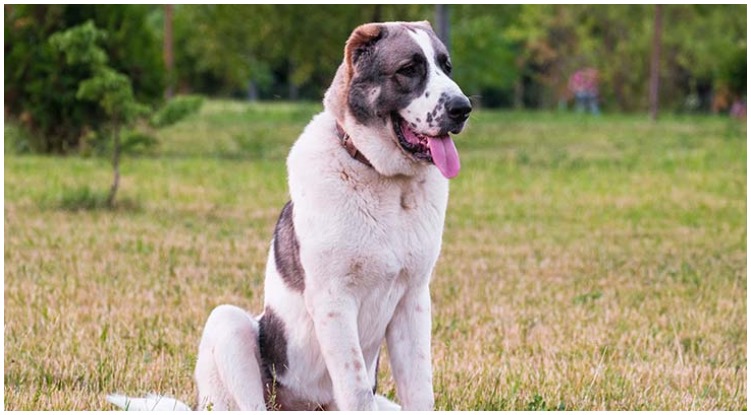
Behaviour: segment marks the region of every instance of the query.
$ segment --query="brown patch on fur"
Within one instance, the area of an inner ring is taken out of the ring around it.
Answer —
[[[410,194],[403,193],[401,196],[400,201],[400,205],[402,209],[406,210],[410,210],[414,208],[414,201]]]
[[[362,270],[363,266],[361,262],[357,261],[355,261],[350,264],[350,273],[354,275],[359,274]]]
[[[266,307],[264,314],[259,321],[259,352],[263,369],[267,378],[275,381],[276,376],[284,374],[287,368],[288,363],[287,354],[287,342],[284,323],[274,312],[270,307]]]
[[[275,265],[280,276],[287,286],[294,291],[299,292],[303,292],[305,288],[304,273],[300,260],[299,251],[299,242],[295,230],[293,220],[293,204],[290,200],[283,208],[276,225],[274,233],[273,245]]]
[[[359,26],[354,30],[345,44],[343,61],[337,70],[331,85],[327,91],[324,98],[324,103],[335,115],[337,121],[342,122],[345,116],[348,91],[353,75],[354,70],[353,61],[353,55],[358,48],[377,38],[381,33],[382,25],[377,23],[370,23]]]
[[[352,32],[345,45],[343,62],[338,69],[329,91],[326,92],[325,103],[331,108],[340,123],[344,120],[347,109],[347,105],[350,86],[352,80],[355,72],[354,63],[358,54],[363,51],[368,44],[378,39],[382,34],[383,25],[376,23],[370,23],[359,26]]]
[[[356,56],[358,48],[360,48],[377,39],[381,36],[383,25],[378,23],[369,23],[357,27],[350,36],[345,45],[344,60],[347,70],[348,80],[351,80],[354,70],[353,61]]]
[[[362,369],[362,364],[358,361],[356,359],[353,363],[355,370],[359,370]]]

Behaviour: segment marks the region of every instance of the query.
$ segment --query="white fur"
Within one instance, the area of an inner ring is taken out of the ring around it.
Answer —
[[[123,395],[114,394],[108,395],[107,400],[111,403],[123,409],[131,411],[190,411],[191,409],[185,404],[172,398],[151,394],[144,398],[130,398]]]

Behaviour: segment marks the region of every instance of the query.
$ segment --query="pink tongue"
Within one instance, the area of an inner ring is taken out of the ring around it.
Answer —
[[[429,145],[433,161],[440,171],[446,178],[450,179],[454,177],[459,173],[460,167],[458,152],[453,141],[448,134],[441,137],[429,137]]]

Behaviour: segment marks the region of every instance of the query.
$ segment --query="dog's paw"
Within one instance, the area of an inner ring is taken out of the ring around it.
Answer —
[[[379,395],[375,395],[375,399],[378,411],[401,411],[401,406],[395,403],[383,396]]]

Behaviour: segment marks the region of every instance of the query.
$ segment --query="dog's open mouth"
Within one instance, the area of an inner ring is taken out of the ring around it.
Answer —
[[[410,126],[408,122],[395,113],[392,113],[392,120],[395,133],[402,148],[416,159],[433,163],[446,178],[453,178],[459,173],[460,167],[460,163],[457,149],[452,139],[448,133],[437,136],[432,136],[424,135],[413,130]]]

